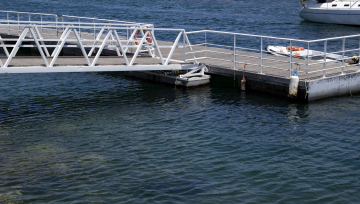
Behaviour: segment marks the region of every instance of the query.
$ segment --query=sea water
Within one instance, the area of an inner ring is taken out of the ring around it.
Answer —
[[[291,103],[283,99],[260,93],[241,92],[230,78],[216,78],[207,86],[187,89],[125,77],[123,73],[53,73],[49,74],[0,74],[0,203],[322,203],[360,203],[360,156],[359,152],[360,138],[360,96],[350,95],[318,101],[308,104]],[[14,0],[1,2],[2,10],[10,10],[49,13],[152,23],[157,27],[183,28],[189,31],[207,29],[302,39],[313,39],[354,34],[360,33],[360,27],[321,24],[304,21],[298,16],[300,6],[298,1],[272,0],[198,0],[169,1],[151,0],[128,1],[110,0]]]

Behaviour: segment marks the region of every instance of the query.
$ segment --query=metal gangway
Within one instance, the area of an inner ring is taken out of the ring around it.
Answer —
[[[282,79],[286,84],[295,70],[301,80],[307,81],[334,76],[360,72],[360,64],[346,65],[345,60],[350,56],[360,56],[360,35],[354,35],[312,40],[306,40],[209,30],[191,31],[187,32],[183,29],[163,28],[155,28],[153,24],[120,21],[64,15],[60,17],[54,14],[47,14],[9,11],[0,11],[0,34],[4,37],[0,39],[0,73],[65,72],[129,71],[168,70],[192,70],[201,69],[200,73],[206,72],[211,74],[234,75],[235,71],[242,76],[242,71],[253,74],[255,78],[261,76],[273,76],[274,80]],[[319,51],[317,55],[307,56],[300,58],[290,53],[286,56],[276,56],[269,53],[265,48],[270,45],[289,46],[300,46],[308,50]],[[22,53],[16,55],[20,48],[34,49],[38,52],[38,56],[26,56]],[[63,56],[62,52],[78,50],[76,56]],[[332,60],[327,58],[332,55],[340,55],[343,60]],[[209,68],[219,68],[216,72],[204,68],[199,64],[204,64]],[[245,70],[243,64],[247,65]]]
[[[161,70],[191,70],[192,74],[197,69],[204,69],[204,66],[200,66],[196,59],[191,45],[184,29],[155,28],[153,24],[120,21],[72,16],[66,15],[59,17],[55,14],[48,14],[10,11],[0,11],[0,31],[1,35],[0,40],[0,73],[36,73],[59,72],[92,72],[115,71],[138,71]],[[65,52],[71,52],[73,56],[66,55]],[[156,40],[159,35],[164,40]],[[33,53],[38,53],[34,56],[29,56]]]

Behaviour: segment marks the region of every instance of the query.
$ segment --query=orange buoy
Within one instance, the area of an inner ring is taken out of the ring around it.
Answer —
[[[148,43],[151,43],[152,41],[151,34],[150,31],[147,35],[146,39]],[[138,35],[139,35],[141,30],[139,29],[138,29],[134,36],[134,39],[137,40],[138,40]],[[145,32],[146,34],[146,30],[144,29],[142,29],[144,34]],[[142,28],[151,28],[148,26],[144,27]],[[139,45],[139,43],[137,42],[134,43],[137,45]],[[145,43],[144,44],[145,46]]]
[[[303,51],[306,50],[302,47],[296,46],[292,46],[292,52],[293,51]],[[290,50],[291,47],[289,46],[287,46],[286,49],[289,50]]]

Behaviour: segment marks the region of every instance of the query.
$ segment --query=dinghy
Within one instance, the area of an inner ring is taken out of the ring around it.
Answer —
[[[309,50],[302,47],[295,46],[289,47],[291,46],[276,46],[270,45],[265,48],[265,49],[268,53],[279,56],[288,56],[293,55],[291,56],[304,59],[308,58],[311,60],[324,60],[324,56],[326,56],[326,61],[341,61],[344,59],[346,59],[350,57],[340,55],[338,54],[326,53],[319,51],[313,50]],[[292,47],[292,51],[291,53],[291,49]]]

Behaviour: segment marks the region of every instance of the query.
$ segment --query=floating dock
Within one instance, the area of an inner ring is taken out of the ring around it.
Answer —
[[[187,32],[183,29],[176,29],[156,28],[152,25],[148,24],[69,16],[60,18],[51,14],[36,14],[21,12],[0,11],[4,16],[0,22],[0,40],[3,53],[0,59],[0,73],[35,73],[58,72],[85,72],[126,71],[129,75],[146,79],[159,81],[186,87],[206,84],[211,80],[209,75],[219,75],[229,77],[229,81],[236,79],[240,84],[244,77],[246,90],[254,90],[287,97],[289,93],[290,77],[296,72],[299,78],[296,100],[307,102],[334,96],[353,94],[360,91],[360,85],[359,64],[349,65],[345,63],[347,56],[360,55],[359,40],[360,35],[348,36],[315,40],[302,40],[207,30]],[[307,56],[303,57],[296,56],[290,49],[286,56],[279,56],[268,53],[264,47],[275,44],[292,47],[301,46],[309,50],[320,50],[322,54],[316,56],[316,60]],[[30,49],[34,56],[18,55],[19,50]],[[335,55],[342,56],[340,60],[328,60],[325,55]],[[29,17],[26,21],[21,19],[21,14]],[[73,21],[64,21],[65,17]],[[57,21],[62,18],[62,22]]]

